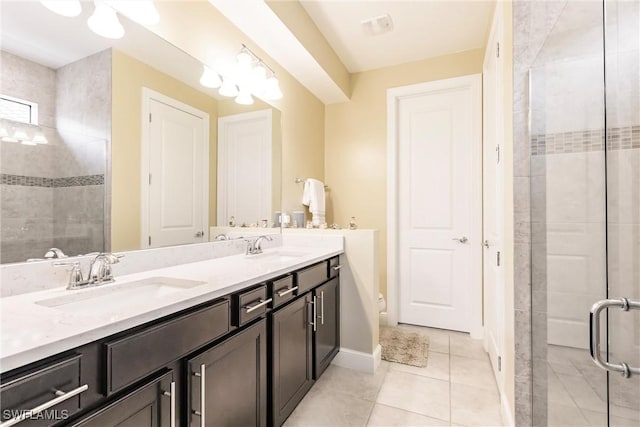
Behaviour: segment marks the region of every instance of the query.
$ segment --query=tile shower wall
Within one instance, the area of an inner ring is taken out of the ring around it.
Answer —
[[[1,119],[0,123],[5,129],[21,128],[31,134],[36,131],[42,132],[49,142],[47,145],[30,146],[4,142],[0,143],[0,205],[1,209],[0,236],[0,259],[2,263],[24,261],[29,258],[41,257],[49,247],[59,247],[71,254],[92,252],[104,248],[104,207],[106,149],[110,135],[110,52],[106,51],[55,70],[2,51],[2,92],[7,95],[36,102],[39,108],[39,126],[21,124]],[[75,110],[87,111],[80,119],[69,112]],[[96,99],[95,105],[86,105],[91,98]],[[71,93],[75,91],[82,94],[74,99]],[[87,77],[81,78],[83,69]]]
[[[523,1],[515,0],[513,4],[514,112],[514,213],[515,235],[514,247],[515,327],[515,425],[520,426],[534,425],[534,411],[536,425],[546,425],[546,376],[533,381],[533,370],[546,369],[546,346],[535,346],[541,340],[546,341],[546,291],[544,257],[546,245],[545,233],[538,230],[544,223],[532,222],[531,194],[544,186],[544,166],[530,163],[529,106],[529,71],[567,2]],[[532,257],[535,261],[536,271],[532,271]],[[542,398],[533,399],[534,394]]]
[[[105,225],[110,223],[109,218],[110,214],[105,195],[107,180],[106,158],[111,136],[111,50],[106,50],[57,69],[56,100],[56,121],[58,131],[64,142],[65,149],[58,152],[57,163],[65,167],[58,171],[57,176],[63,178],[82,177],[80,185],[58,186],[54,191],[54,240],[57,246],[72,254],[79,254],[104,250],[109,246],[105,238],[109,233]],[[102,177],[98,182],[91,182],[91,177]]]

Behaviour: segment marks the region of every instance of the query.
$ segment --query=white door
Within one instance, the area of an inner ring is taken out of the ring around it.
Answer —
[[[166,97],[152,96],[145,100],[149,114],[148,133],[148,169],[149,173],[148,190],[148,239],[147,247],[157,247],[181,244],[204,242],[208,240],[208,138],[208,115]]]
[[[218,121],[218,162],[217,225],[222,226],[227,225],[233,216],[237,225],[258,223],[262,220],[271,220],[273,216],[272,209],[272,109],[221,117]]]
[[[483,101],[484,105],[483,126],[483,249],[484,316],[485,344],[499,384],[503,384],[500,378],[504,320],[504,300],[503,291],[504,283],[502,262],[499,258],[503,248],[504,203],[503,188],[503,165],[501,153],[503,137],[503,84],[502,67],[498,44],[501,39],[501,14],[496,11],[483,69]]]
[[[424,92],[398,99],[397,127],[399,184],[398,210],[398,262],[400,285],[400,322],[461,331],[471,331],[472,288],[479,285],[473,275],[473,253],[471,245],[481,243],[472,239],[474,222],[473,175],[473,153],[481,144],[479,132],[480,96],[480,80],[471,76],[472,84],[455,79],[428,87]]]

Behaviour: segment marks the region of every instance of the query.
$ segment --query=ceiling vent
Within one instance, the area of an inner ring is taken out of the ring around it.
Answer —
[[[389,32],[393,31],[393,23],[391,18],[389,14],[385,14],[361,22],[362,27],[365,34],[371,36],[380,35]]]

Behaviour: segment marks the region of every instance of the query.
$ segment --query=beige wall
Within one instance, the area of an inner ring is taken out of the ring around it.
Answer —
[[[352,97],[349,102],[325,106],[325,179],[330,188],[327,207],[327,223],[335,222],[345,227],[354,215],[359,228],[380,229],[380,289],[386,296],[386,181],[387,144],[386,127],[386,91],[390,88],[482,72],[483,49],[478,49],[355,74],[351,78]]]
[[[139,249],[141,228],[140,219],[140,200],[141,196],[140,183],[142,112],[142,87],[146,87],[194,107],[208,113],[210,117],[210,161],[211,169],[209,178],[210,194],[210,205],[209,209],[210,223],[214,223],[216,212],[216,178],[215,167],[217,160],[217,101],[209,96],[192,88],[177,80],[117,50],[112,51],[112,164],[111,251],[117,251]]]
[[[266,62],[277,74],[284,97],[280,100],[269,103],[281,111],[282,117],[282,208],[289,212],[301,209],[302,185],[294,183],[296,177],[304,178],[309,177],[324,179],[324,143],[325,105],[303,86],[222,15],[218,10],[205,0],[179,0],[169,2],[156,2],[161,18],[160,24],[149,27],[150,30],[201,61],[213,65],[217,59],[234,58],[244,43]]]

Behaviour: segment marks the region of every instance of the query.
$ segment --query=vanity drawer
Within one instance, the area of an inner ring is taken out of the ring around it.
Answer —
[[[20,422],[19,426],[41,426],[52,425],[71,416],[81,408],[80,394],[87,390],[88,386],[80,383],[81,373],[80,367],[81,355],[75,354],[66,358],[51,363],[5,382],[0,387],[0,399],[2,403],[1,422],[6,421],[20,415],[21,411],[28,411],[48,402],[52,404],[38,414],[33,413],[33,419]]]
[[[328,274],[329,278],[332,278],[338,276],[341,268],[343,267],[341,266],[339,256],[337,256],[330,259],[329,258],[328,265]]]
[[[226,299],[182,315],[138,332],[104,344],[106,351],[106,380],[107,394],[111,394],[150,374],[205,344],[229,332],[229,301]]]
[[[293,275],[289,275],[279,279],[269,282],[269,293],[273,300],[272,307],[277,307],[286,302],[294,298],[295,295],[297,295],[297,288],[294,284],[294,279]]]
[[[328,278],[327,261],[322,262],[301,270],[296,273],[297,277],[298,295],[303,294],[326,281]]]
[[[267,298],[267,288],[266,283],[256,288],[233,295],[232,299],[233,303],[232,310],[233,313],[232,318],[233,325],[239,327],[265,314],[267,310],[267,306],[272,300]]]

